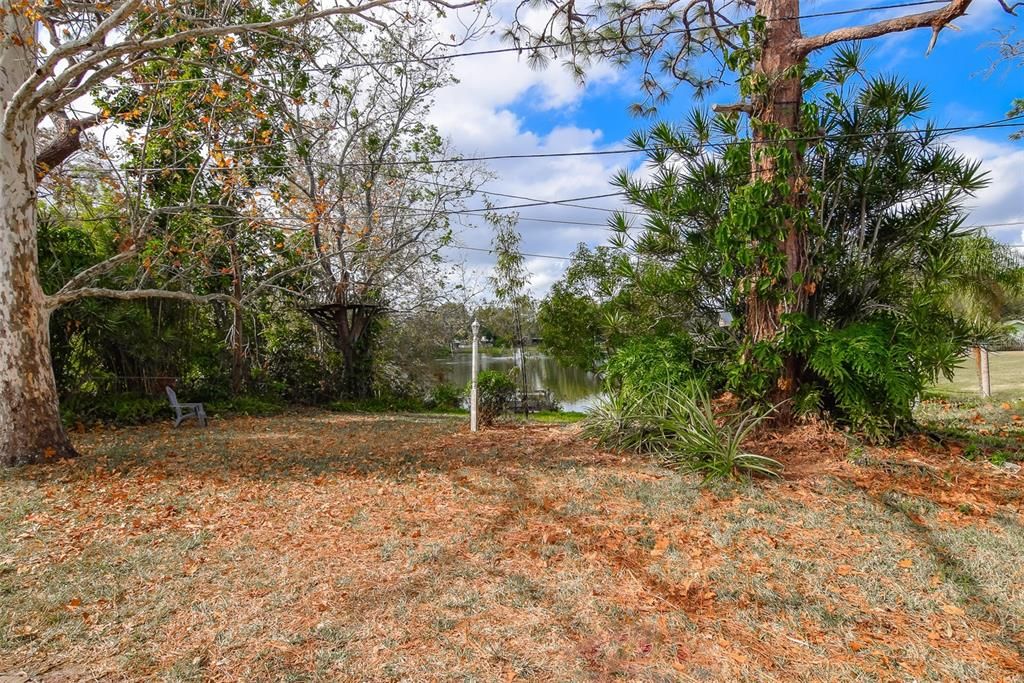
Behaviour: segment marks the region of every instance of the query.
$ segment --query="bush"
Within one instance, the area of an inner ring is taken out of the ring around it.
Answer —
[[[477,378],[478,396],[478,417],[481,425],[486,426],[493,424],[497,417],[506,411],[514,398],[516,390],[515,382],[509,374],[493,370],[484,370],[479,373]]]
[[[654,397],[647,391],[641,390],[630,384],[617,389],[609,387],[591,408],[583,424],[584,434],[596,440],[603,447],[615,450],[643,453],[657,451],[656,440],[659,436],[654,417],[656,412],[651,405]]]
[[[616,388],[632,388],[643,392],[665,385],[680,385],[698,378],[712,388],[724,388],[725,374],[721,361],[724,351],[715,344],[706,341],[699,345],[686,333],[677,333],[662,337],[644,336],[627,340],[610,356],[602,371],[607,383]]]
[[[442,382],[432,388],[426,403],[428,408],[434,409],[455,410],[463,407],[463,402],[465,398],[465,392],[459,388],[449,383]]]
[[[884,442],[910,430],[913,425],[912,404],[941,375],[950,376],[965,343],[954,336],[955,324],[943,320],[939,310],[920,313],[920,321],[912,317],[895,319],[887,315],[876,315],[862,321],[843,326],[830,326],[806,322],[790,336],[799,343],[798,349],[806,358],[819,392],[815,400],[840,423],[849,426],[871,442]],[[808,401],[802,395],[797,407]]]
[[[204,406],[208,415],[216,416],[227,415],[265,416],[278,414],[283,411],[285,407],[284,403],[275,398],[269,398],[261,396],[242,395],[225,400],[217,400],[208,402]]]
[[[655,454],[669,467],[680,467],[705,475],[705,481],[756,474],[776,477],[783,466],[776,460],[744,451],[741,444],[753,430],[774,412],[774,408],[766,410],[753,408],[727,412],[717,412],[706,388],[700,382],[693,381],[683,384],[663,384],[647,392],[629,388],[610,393],[594,409],[584,425],[584,433],[598,441],[603,447]]]
[[[89,394],[79,394],[64,399],[61,403],[62,418],[67,424],[82,423],[86,424],[101,422],[122,426],[143,424],[163,419],[169,419],[172,414],[167,397],[142,396],[135,394],[108,394],[97,397]]]

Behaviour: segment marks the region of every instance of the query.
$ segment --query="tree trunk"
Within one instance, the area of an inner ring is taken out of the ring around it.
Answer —
[[[237,306],[233,306],[231,346],[232,354],[232,393],[236,396],[240,395],[245,387],[246,379],[247,361],[245,351],[245,341],[244,320],[241,308]],[[233,230],[230,236],[230,254],[233,280],[232,285],[232,295],[240,302],[242,298],[242,283],[241,260],[237,243],[237,236]]]
[[[34,152],[35,122],[33,116],[18,116],[10,136],[0,135],[0,465],[11,466],[73,456],[74,451],[62,427],[58,409],[58,399],[49,348],[49,312],[38,278],[38,261],[36,235],[36,188]],[[35,58],[29,49],[10,40],[11,35],[31,35],[31,30],[19,12],[10,11],[0,17],[0,26],[8,37],[0,42],[0,112],[5,108],[18,85],[29,77]]]
[[[343,386],[343,393],[346,399],[360,400],[370,398],[372,394],[372,352],[367,344],[362,340],[354,341],[348,336],[338,338],[338,347],[343,356],[344,365]]]
[[[755,120],[752,149],[754,178],[767,181],[775,180],[779,172],[777,158],[770,152],[776,145],[769,141],[778,139],[783,131],[799,131],[801,122],[802,83],[796,68],[802,59],[793,46],[801,36],[799,21],[800,0],[757,0],[757,12],[767,18],[767,34],[758,70],[767,76],[768,91],[753,102],[752,116]],[[790,222],[785,228],[785,238],[776,246],[785,256],[785,283],[778,283],[774,290],[783,296],[762,297],[754,287],[746,300],[746,321],[748,333],[754,342],[774,340],[782,330],[781,317],[784,313],[805,312],[808,306],[808,293],[814,287],[806,280],[807,270],[806,235],[799,226]],[[782,401],[795,395],[799,375],[799,363],[796,357],[786,357],[778,380],[774,400]],[[791,191],[785,201],[797,206],[802,201],[799,170],[800,162],[798,144],[787,143],[797,165],[788,179]],[[766,272],[758,272],[755,277],[770,277]]]
[[[369,398],[372,393],[372,351],[370,339],[372,320],[367,320],[364,327],[357,323],[355,314],[350,322],[347,309],[338,309],[334,337],[335,346],[343,354],[343,366],[342,391],[345,398],[357,400]]]

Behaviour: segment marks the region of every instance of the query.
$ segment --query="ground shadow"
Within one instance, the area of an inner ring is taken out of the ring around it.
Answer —
[[[261,480],[282,479],[293,481],[335,474],[406,482],[424,473],[450,474],[464,468],[482,468],[505,472],[524,467],[560,471],[612,460],[612,456],[598,452],[569,434],[570,427],[555,425],[500,426],[470,434],[464,418],[440,416],[369,416],[320,413],[214,421],[208,429],[193,427],[174,429],[160,425],[79,434],[73,439],[83,455],[56,465],[29,466],[8,472],[9,476],[44,482],[57,475],[71,480],[89,476],[97,467],[126,474],[138,469],[155,470],[164,478],[238,476]]]

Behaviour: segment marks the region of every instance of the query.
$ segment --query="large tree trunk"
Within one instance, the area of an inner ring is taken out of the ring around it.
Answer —
[[[8,466],[44,461],[74,455],[74,451],[62,427],[49,347],[49,313],[39,281],[36,233],[36,189],[34,147],[36,123],[31,116],[19,116],[9,137],[0,135],[0,464]],[[7,12],[0,19],[6,39],[0,41],[0,112],[4,109],[18,85],[29,77],[35,60],[29,49],[10,40],[11,35],[32,35],[20,12]]]
[[[767,76],[768,92],[753,102],[752,116],[760,123],[754,125],[753,166],[754,177],[763,180],[775,180],[779,172],[777,160],[772,151],[782,131],[799,131],[801,122],[802,82],[796,68],[802,57],[793,47],[801,36],[799,21],[800,0],[757,0],[757,12],[767,18],[767,34],[758,70]],[[747,331],[754,342],[775,339],[782,329],[781,314],[806,311],[812,285],[807,280],[807,255],[806,234],[792,222],[785,227],[785,238],[776,246],[785,256],[785,282],[781,283],[783,296],[761,297],[754,288],[748,296],[746,308]],[[774,399],[778,401],[790,398],[795,394],[799,377],[799,361],[794,357],[785,358]],[[797,161],[794,171],[788,179],[791,191],[785,200],[796,206],[802,201],[800,185],[800,158],[796,143],[789,143],[789,150]],[[756,277],[768,277],[768,273],[760,272]]]
[[[356,338],[350,326],[346,315],[342,314],[339,318],[338,329],[335,338],[336,347],[343,353],[344,370],[342,390],[345,398],[359,400],[370,398],[372,394],[372,351],[366,338]],[[367,328],[372,324],[368,320]]]

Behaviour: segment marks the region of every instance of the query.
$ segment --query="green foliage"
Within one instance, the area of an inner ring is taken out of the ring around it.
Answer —
[[[166,395],[141,395],[137,393],[104,393],[99,396],[77,394],[67,397],[61,404],[62,420],[69,425],[81,424],[90,425],[97,423],[118,426],[127,426],[170,421],[173,414]],[[286,407],[282,401],[263,396],[242,395],[224,399],[210,401],[202,401],[208,416],[219,417],[235,415],[266,416],[278,414]],[[195,401],[195,397],[188,389],[181,391],[180,401]]]
[[[71,426],[78,423],[85,425],[100,423],[122,426],[135,425],[169,419],[172,414],[167,397],[143,396],[136,394],[112,394],[104,394],[99,400],[93,396],[79,395],[69,397],[61,403],[62,420]]]
[[[493,424],[498,417],[507,410],[515,397],[516,385],[510,374],[494,370],[483,370],[478,373],[477,379],[478,401],[478,418],[481,425],[486,426]]]
[[[608,360],[604,368],[604,375],[610,386],[646,391],[658,386],[679,384],[693,378],[696,372],[693,364],[694,348],[693,342],[687,335],[680,334],[663,337],[637,337],[624,342]]]
[[[723,385],[747,404],[770,405],[779,393],[796,395],[785,409],[802,414],[819,412],[876,440],[901,434],[911,423],[910,407],[926,385],[948,372],[971,343],[997,337],[1000,319],[1024,289],[1024,274],[1019,257],[993,240],[964,228],[968,203],[988,182],[978,163],[962,156],[920,119],[930,106],[924,89],[896,78],[863,76],[861,55],[853,48],[838,50],[834,60],[820,70],[801,69],[803,81],[818,97],[804,105],[800,131],[762,130],[762,135],[782,142],[753,146],[734,116],[695,111],[682,125],[657,124],[632,136],[629,143],[648,153],[649,167],[641,177],[622,172],[614,180],[642,215],[618,215],[613,222],[616,232],[602,258],[580,253],[540,309],[546,342],[563,358],[594,363],[619,385],[633,373],[641,385],[667,377],[674,382],[711,371],[713,392]],[[791,230],[800,235],[807,262],[792,274],[780,244]],[[784,180],[752,180],[752,153],[770,156]],[[765,337],[763,319],[747,317],[757,311],[778,315],[781,331]],[[729,327],[718,328],[719,310],[732,315]],[[679,339],[691,340],[692,353],[676,347]],[[785,179],[787,169],[799,174],[796,182]],[[752,94],[764,84],[746,83]]]
[[[580,245],[562,279],[554,283],[549,294],[539,305],[537,317],[538,330],[546,351],[565,365],[589,371],[598,370],[603,364],[610,345],[616,335],[604,314],[614,308],[613,289],[618,278],[612,272],[613,265],[609,260],[611,252],[607,247],[600,247],[592,252],[584,245]]]
[[[615,450],[642,453],[655,451],[658,433],[648,405],[652,392],[648,389],[641,390],[632,385],[616,389],[611,388],[602,394],[596,403],[588,410],[588,416],[583,425],[583,432],[587,437],[595,439],[601,446]]]
[[[279,399],[264,396],[240,395],[229,399],[212,401],[204,405],[208,415],[216,417],[230,415],[263,416],[275,415],[285,410],[285,403]]]
[[[427,407],[437,409],[450,409],[452,410],[462,408],[465,397],[465,392],[464,390],[449,383],[443,382],[434,386],[430,391],[429,396],[426,402]]]
[[[898,322],[887,316],[879,315],[869,320],[855,323],[840,328],[828,329],[818,325],[800,332],[809,335],[807,346],[808,366],[818,377],[823,390],[824,407],[872,441],[879,441],[903,432],[911,425],[913,404],[940,370],[951,374],[962,346],[952,339],[942,340],[919,336],[913,327]],[[944,351],[945,358],[936,357]],[[916,348],[923,343],[927,348]]]
[[[344,362],[341,354],[329,344],[315,345],[309,343],[310,338],[315,335],[313,324],[300,313],[281,311],[279,316],[264,332],[266,347],[263,369],[259,377],[259,384],[267,389],[270,394],[279,396],[289,403],[315,404],[336,399],[341,396],[344,371]]]
[[[774,409],[747,408],[734,411],[716,411],[706,387],[698,380],[680,384],[665,382],[641,390],[632,385],[608,393],[592,410],[584,425],[584,433],[605,447],[641,453],[652,453],[668,466],[681,468],[703,474],[706,481],[752,475],[777,476],[782,467],[776,460],[744,451],[743,443],[758,426],[770,416]]]
[[[591,371],[595,370],[603,360],[604,350],[601,339],[600,316],[600,307],[589,297],[566,291],[559,281],[546,299],[542,302],[538,312],[538,324],[545,350],[565,365]]]

